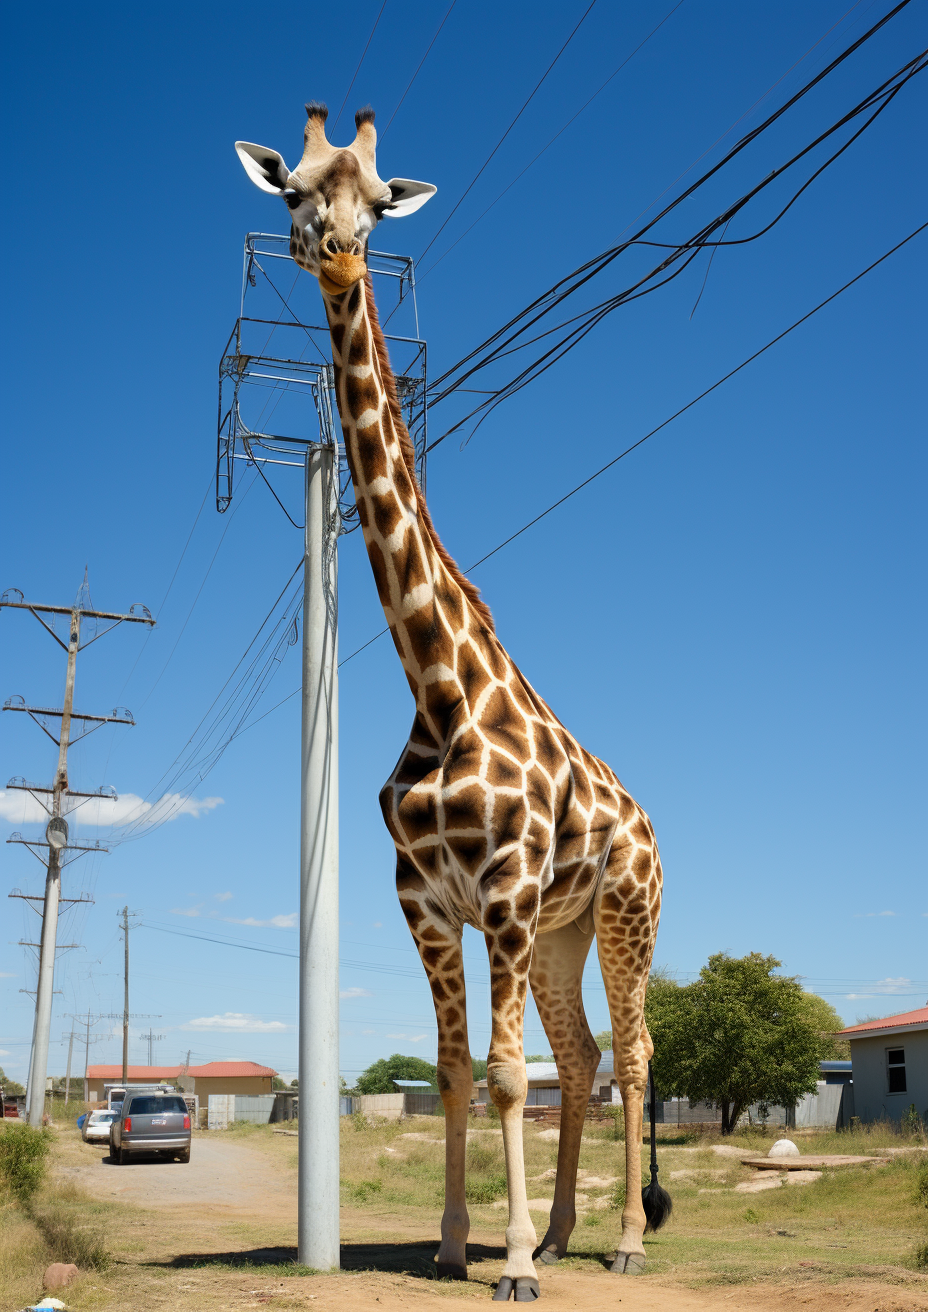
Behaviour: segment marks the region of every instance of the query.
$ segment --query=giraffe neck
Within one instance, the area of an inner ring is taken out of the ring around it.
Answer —
[[[462,574],[438,538],[415,475],[413,445],[403,422],[369,276],[341,295],[323,294],[331,334],[337,401],[363,534],[385,616],[418,708],[435,734],[442,735],[445,720],[462,700],[456,687],[456,651],[464,632],[480,642],[490,641],[494,622],[477,589]]]

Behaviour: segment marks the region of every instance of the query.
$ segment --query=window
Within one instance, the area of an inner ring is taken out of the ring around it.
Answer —
[[[128,1110],[130,1115],[158,1115],[168,1113],[187,1113],[186,1103],[179,1097],[147,1096],[133,1098]]]
[[[907,1089],[905,1069],[905,1056],[903,1048],[887,1049],[887,1065],[888,1093],[905,1093]]]

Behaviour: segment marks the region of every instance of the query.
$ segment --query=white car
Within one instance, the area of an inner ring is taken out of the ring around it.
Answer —
[[[102,1108],[91,1112],[87,1117],[82,1127],[82,1137],[85,1142],[95,1141],[108,1143],[110,1126],[117,1119],[119,1114],[118,1110]]]

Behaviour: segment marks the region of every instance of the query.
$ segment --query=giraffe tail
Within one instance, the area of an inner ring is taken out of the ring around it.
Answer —
[[[658,1169],[656,1145],[656,1095],[652,1069],[649,1060],[649,1113],[650,1135],[650,1182],[642,1189],[642,1202],[646,1218],[646,1232],[659,1230],[672,1213],[672,1200],[670,1194],[658,1183]]]

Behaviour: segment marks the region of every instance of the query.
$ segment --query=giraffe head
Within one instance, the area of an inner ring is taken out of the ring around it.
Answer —
[[[326,106],[316,102],[308,103],[303,156],[298,166],[291,172],[278,152],[249,142],[236,141],[235,148],[249,177],[263,191],[283,197],[291,216],[290,254],[298,265],[318,277],[324,290],[334,293],[341,292],[365,276],[367,243],[371,232],[383,215],[397,217],[416,211],[437,190],[433,185],[404,179],[382,182],[376,171],[376,135],[373,109],[362,109],[355,115],[356,137],[347,148],[334,148],[325,137]]]

